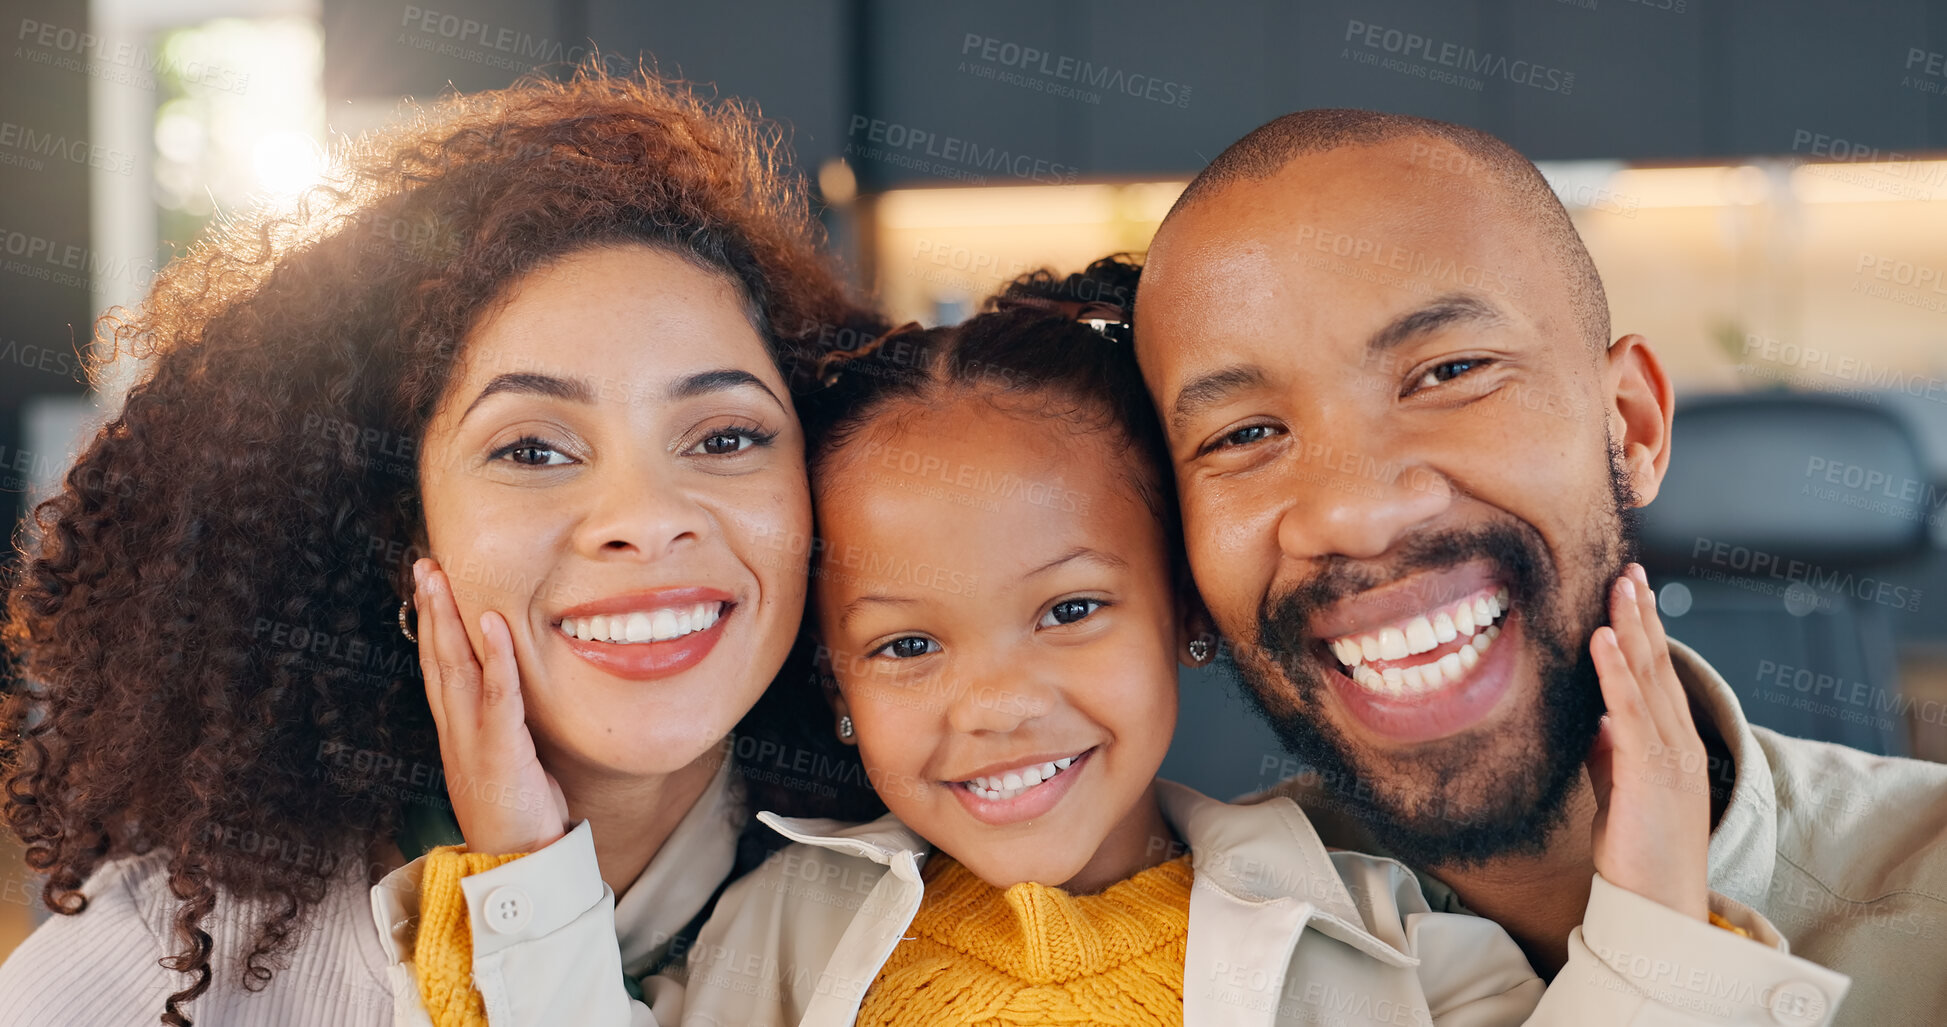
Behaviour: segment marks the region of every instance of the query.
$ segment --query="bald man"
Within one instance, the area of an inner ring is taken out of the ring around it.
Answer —
[[[1169,435],[1193,574],[1254,701],[1288,748],[1316,771],[1281,786],[1310,809],[1329,843],[1391,852],[1419,870],[1437,904],[1490,916],[1510,931],[1545,976],[1557,972],[1592,889],[1597,801],[1584,767],[1604,709],[1588,646],[1611,585],[1633,555],[1633,512],[1655,498],[1671,451],[1672,386],[1641,335],[1612,336],[1600,277],[1567,215],[1535,167],[1500,140],[1455,124],[1361,111],[1311,110],[1276,119],[1229,148],[1186,189],[1154,239],[1136,301],[1136,353]],[[1800,955],[1853,976],[1840,1024],[1947,1023],[1947,767],[1787,738],[1746,723],[1732,688],[1691,649],[1670,646],[1706,746],[1735,767],[1735,783],[1712,797],[1710,887],[1769,916]],[[1663,984],[1708,1000],[1736,984],[1673,967]],[[1784,994],[1761,996],[1783,1019]]]

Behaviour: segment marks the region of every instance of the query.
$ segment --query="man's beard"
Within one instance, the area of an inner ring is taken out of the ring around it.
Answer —
[[[1532,525],[1513,519],[1404,539],[1384,568],[1364,569],[1341,557],[1328,558],[1319,574],[1260,605],[1257,645],[1240,652],[1236,661],[1253,703],[1291,753],[1306,762],[1391,853],[1413,864],[1452,867],[1474,866],[1504,855],[1539,852],[1561,822],[1605,709],[1588,644],[1593,631],[1606,622],[1609,591],[1636,549],[1636,505],[1619,449],[1610,443],[1611,509],[1585,554],[1575,554],[1598,572],[1584,592],[1566,595],[1553,557]],[[1487,560],[1507,588],[1540,683],[1534,702],[1485,735],[1480,728],[1420,744],[1400,765],[1371,766],[1321,713],[1327,688],[1316,639],[1306,629],[1318,612],[1337,602],[1416,572],[1441,570],[1474,560]]]

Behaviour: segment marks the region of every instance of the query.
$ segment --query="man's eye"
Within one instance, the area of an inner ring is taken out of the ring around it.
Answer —
[[[918,636],[906,636],[892,641],[881,647],[877,652],[899,659],[910,659],[940,651],[938,644],[932,640]]]
[[[1260,424],[1246,426],[1235,430],[1223,436],[1220,441],[1220,447],[1239,447],[1251,445],[1271,437],[1277,433],[1276,426]]]
[[[1102,601],[1091,599],[1072,599],[1055,603],[1043,616],[1036,626],[1042,628],[1050,628],[1079,621],[1085,618],[1104,605]]]
[[[504,458],[522,466],[557,466],[571,462],[569,458],[557,451],[553,446],[539,439],[524,438],[496,451],[492,458],[498,460]]]
[[[1415,388],[1430,388],[1451,380],[1467,373],[1477,367],[1486,365],[1489,361],[1478,358],[1469,358],[1442,362],[1433,366],[1415,382]]]

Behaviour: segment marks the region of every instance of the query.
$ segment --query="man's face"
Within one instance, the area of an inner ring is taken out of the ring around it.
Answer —
[[[1587,646],[1609,585],[1626,561],[1631,479],[1653,491],[1620,445],[1630,430],[1615,401],[1621,368],[1585,338],[1571,302],[1569,271],[1475,161],[1453,161],[1442,144],[1419,138],[1302,157],[1271,179],[1229,183],[1174,217],[1154,241],[1141,289],[1136,330],[1139,359],[1168,431],[1194,577],[1260,708],[1293,752],[1313,763],[1400,856],[1437,864],[1465,863],[1541,844],[1578,777],[1602,709]]]

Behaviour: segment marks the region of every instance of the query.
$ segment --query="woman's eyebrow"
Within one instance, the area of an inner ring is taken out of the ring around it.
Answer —
[[[733,368],[723,368],[688,375],[671,384],[666,393],[667,398],[672,401],[686,399],[712,392],[728,390],[743,387],[754,387],[761,390],[783,409],[788,409],[780,398],[760,379],[750,372]]]
[[[586,379],[573,379],[535,372],[509,372],[497,375],[487,383],[461,416],[461,422],[488,397],[500,393],[521,393],[538,395],[584,403],[593,402],[594,389]]]
[[[488,397],[500,393],[517,393],[543,396],[583,403],[594,402],[595,388],[586,378],[570,378],[536,372],[509,372],[496,375],[482,389],[462,415],[461,422]],[[714,392],[755,386],[782,409],[789,409],[762,380],[749,372],[732,368],[722,368],[690,374],[675,381],[664,391],[668,400],[676,401]]]

